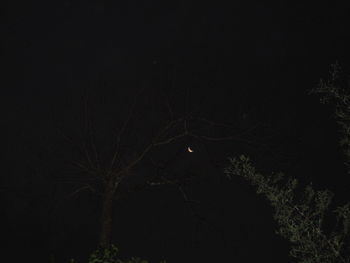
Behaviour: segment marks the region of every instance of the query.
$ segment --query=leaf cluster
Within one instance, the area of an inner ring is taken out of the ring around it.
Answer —
[[[146,260],[142,259],[138,257],[133,257],[129,259],[125,260],[122,260],[117,257],[119,252],[119,249],[114,245],[112,244],[108,247],[100,248],[91,253],[88,260],[88,263],[150,263]],[[159,263],[166,263],[166,261],[162,261]],[[71,263],[74,263],[74,260],[72,260]]]
[[[316,94],[320,96],[320,102],[323,104],[329,104],[334,105],[334,115],[336,122],[340,128],[341,137],[340,138],[339,143],[343,150],[346,158],[345,164],[347,167],[349,174],[350,172],[350,79],[342,77],[341,70],[339,65],[340,64],[336,63],[331,65],[328,79],[326,80],[321,79],[318,87],[310,90],[309,94]]]

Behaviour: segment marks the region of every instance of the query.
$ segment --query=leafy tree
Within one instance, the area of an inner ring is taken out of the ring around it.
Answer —
[[[278,223],[279,228],[276,233],[291,242],[291,246],[290,255],[303,263],[313,263],[350,262],[350,237],[349,233],[350,223],[350,203],[340,206],[335,209],[331,209],[331,204],[333,193],[328,190],[315,190],[311,183],[301,190],[297,188],[298,184],[298,180],[294,178],[288,178],[282,173],[273,173],[270,175],[264,175],[258,172],[250,160],[247,156],[242,155],[237,158],[229,158],[230,164],[225,170],[225,174],[230,178],[233,176],[238,176],[242,177],[255,187],[258,194],[264,195],[274,209],[274,219]],[[350,102],[349,89],[342,88],[339,76],[339,67],[337,63],[331,66],[330,79],[326,81],[321,80],[319,87],[309,93],[315,93],[322,94],[321,102],[326,103],[334,102],[335,106],[335,116],[341,130],[341,134],[340,145],[344,147],[346,162],[349,168],[350,158]],[[329,229],[328,225],[334,225],[334,229]],[[331,217],[331,215],[335,215],[335,220]]]

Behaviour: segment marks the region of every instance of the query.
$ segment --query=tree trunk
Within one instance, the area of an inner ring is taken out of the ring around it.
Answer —
[[[117,188],[115,184],[114,180],[110,179],[112,180],[107,181],[105,185],[105,191],[102,202],[102,208],[100,222],[100,228],[99,245],[102,247],[107,247],[110,245],[112,232],[112,224],[113,204],[113,200],[116,188]]]

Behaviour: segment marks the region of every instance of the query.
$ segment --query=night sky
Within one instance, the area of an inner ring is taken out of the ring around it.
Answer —
[[[277,227],[272,217],[272,210],[264,199],[256,194],[253,188],[239,178],[228,181],[223,172],[229,157],[244,153],[249,155],[262,172],[282,171],[306,183],[312,181],[316,188],[327,188],[336,193],[336,201],[347,201],[349,188],[341,150],[338,146],[338,131],[331,106],[321,105],[317,96],[308,95],[308,90],[317,87],[320,78],[326,78],[331,64],[338,61],[345,75],[350,73],[350,10],[346,1],[281,1],[277,4],[268,4],[263,1],[231,1],[230,5],[218,2],[170,1],[106,1],[27,1],[23,3],[11,1],[4,5],[1,22],[2,78],[2,121],[5,155],[0,184],[3,255],[12,257],[11,262],[20,262],[24,259],[34,262],[49,262],[50,254],[60,263],[75,258],[82,263],[96,247],[101,197],[88,190],[74,194],[84,173],[73,168],[69,163],[80,158],[75,146],[82,143],[81,134],[86,133],[84,120],[86,113],[92,120],[101,162],[107,162],[115,136],[122,128],[134,102],[136,107],[121,139],[124,155],[122,165],[133,159],[135,155],[172,116],[180,117],[193,112],[194,117],[212,121],[188,123],[197,134],[218,138],[240,134],[240,139],[214,141],[186,136],[153,150],[134,168],[131,180],[122,185],[118,200],[113,203],[113,241],[120,249],[121,257],[137,256],[156,262],[165,258],[169,263],[178,262],[293,262],[288,255],[288,243],[274,233]],[[192,202],[188,203],[175,185],[147,186],[144,178],[152,178],[160,171],[153,166],[155,162],[162,165],[161,172],[172,178],[180,178],[187,181],[183,188]],[[179,126],[169,136],[181,131]],[[187,150],[188,145],[194,150],[191,154]]]

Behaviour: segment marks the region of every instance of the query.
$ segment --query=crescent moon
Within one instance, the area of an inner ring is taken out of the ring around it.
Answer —
[[[192,152],[191,153],[194,151],[189,147],[187,148],[188,152]]]

